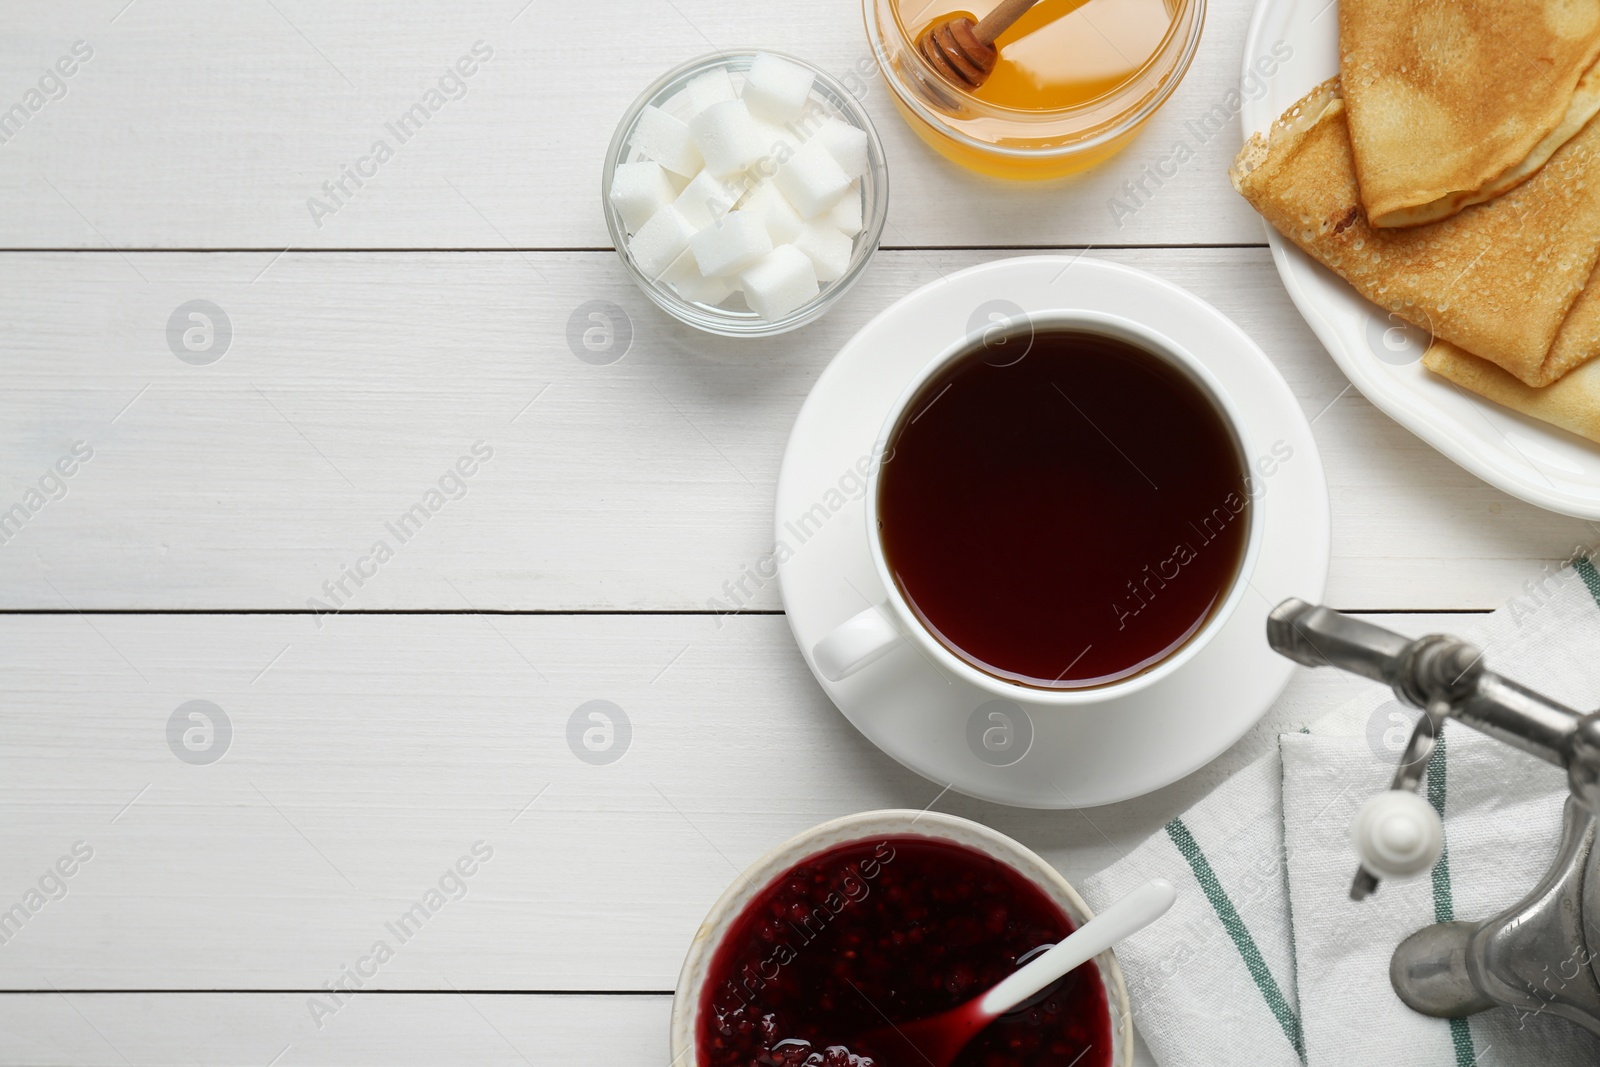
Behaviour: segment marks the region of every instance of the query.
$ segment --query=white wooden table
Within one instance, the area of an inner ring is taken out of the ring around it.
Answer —
[[[601,158],[616,117],[664,69],[715,47],[779,47],[845,76],[869,59],[855,0],[792,4],[619,0],[603,5],[487,0],[421,6],[284,0],[9,0],[0,6],[0,106],[27,112],[0,151],[0,512],[41,487],[39,509],[0,546],[0,910],[43,885],[38,910],[0,944],[0,1064],[663,1064],[670,993],[689,936],[736,869],[804,826],[860,808],[929,805],[940,791],[865,744],[823,697],[794,649],[771,582],[741,615],[718,620],[707,603],[769,547],[773,484],[790,423],[812,382],[843,341],[888,302],[948,270],[1027,249],[1084,248],[1184,284],[1237,320],[1276,361],[1313,423],[1330,479],[1334,519],[1330,602],[1418,633],[1494,607],[1597,530],[1509,499],[1454,467],[1355,395],[1283,295],[1256,219],[1225,181],[1239,135],[1232,124],[1202,144],[1185,121],[1211,111],[1237,79],[1248,0],[1213,0],[1200,58],[1168,106],[1120,158],[1062,188],[1003,187],[957,172],[910,136],[877,80],[862,82],[892,164],[892,205],[884,248],[860,285],[819,325],[759,344],[714,340],[669,322],[633,290],[607,241],[597,200]],[[1202,773],[1136,802],[1069,814],[1004,809],[946,794],[937,806],[997,825],[1077,877],[1103,866],[1291,728],[1353,693],[1358,683],[1305,671],[1254,733]],[[319,227],[306,205],[478,41],[493,57]],[[568,344],[568,317],[588,300],[615,301],[631,318],[632,348],[610,365],[581,361]],[[381,967],[359,961],[476,841],[494,853]],[[479,441],[493,453],[381,567],[360,558]],[[589,700],[612,701],[632,724],[624,758],[593,766],[568,747],[568,717]],[[175,357],[168,320],[189,300],[211,300],[232,326],[223,358],[202,366]],[[169,743],[168,720],[194,699],[221,707],[232,730],[220,761],[188,762]],[[1119,226],[1108,198],[1182,139],[1197,157]],[[355,565],[371,573],[334,616],[307,607]],[[358,965],[374,973],[341,1006],[312,997]],[[58,83],[44,76],[81,40],[93,54]],[[93,858],[49,875],[79,841]]]

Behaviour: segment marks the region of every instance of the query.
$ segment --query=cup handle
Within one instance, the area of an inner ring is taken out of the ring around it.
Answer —
[[[902,636],[887,618],[884,604],[865,609],[839,625],[814,646],[813,655],[818,669],[829,681],[839,681],[853,674],[886,655],[902,640]]]

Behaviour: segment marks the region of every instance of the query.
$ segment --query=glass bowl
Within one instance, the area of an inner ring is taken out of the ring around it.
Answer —
[[[749,904],[774,881],[807,858],[847,843],[868,842],[887,837],[920,837],[965,846],[1004,864],[1031,882],[1079,927],[1094,915],[1076,891],[1047,861],[1010,837],[971,820],[927,810],[889,809],[852,814],[815,826],[781,844],[751,865],[723,894],[700,925],[689,948],[675,990],[670,1023],[670,1054],[674,1067],[701,1067],[697,1041],[698,1027],[713,959],[724,935]],[[1131,1067],[1134,1047],[1132,1017],[1126,983],[1113,949],[1105,951],[1093,960],[1104,987],[1112,1031],[1111,1067]]]
[[[868,167],[860,182],[862,201],[862,230],[854,238],[849,268],[835,281],[822,283],[818,296],[777,320],[764,319],[748,307],[737,291],[720,305],[688,301],[666,282],[649,276],[637,263],[629,250],[627,229],[619,212],[610,202],[611,183],[618,165],[647,158],[628,143],[646,106],[653,105],[680,119],[688,112],[688,101],[681,95],[691,79],[718,68],[726,69],[739,88],[759,51],[713,53],[690,61],[664,74],[635,100],[618,124],[607,152],[601,182],[601,201],[613,244],[635,283],[654,303],[679,320],[706,332],[729,337],[753,337],[780,334],[807,324],[824,315],[860,277],[878,247],[887,214],[889,181],[882,147],[871,121],[857,99],[840,81],[811,63],[782,53],[767,52],[810,70],[815,76],[811,100],[823,102],[838,118],[866,132],[868,145]]]
[[[1207,0],[1168,0],[1173,20],[1148,60],[1116,87],[1080,105],[1056,109],[1028,110],[995,105],[956,88],[934,71],[917,49],[913,35],[925,27],[904,25],[897,0],[862,0],[868,39],[896,106],[916,134],[943,156],[974,171],[1012,179],[1049,179],[1081,171],[1106,160],[1124,147],[1178,86],[1198,49]]]

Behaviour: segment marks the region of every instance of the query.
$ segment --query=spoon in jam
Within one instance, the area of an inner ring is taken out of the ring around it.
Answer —
[[[1166,880],[1153,879],[1133,890],[1062,940],[979,996],[959,1006],[929,1018],[877,1029],[850,1045],[871,1050],[877,1063],[948,1067],[975,1036],[998,1017],[1019,1006],[1079,966],[1163,916],[1176,900],[1176,889]]]

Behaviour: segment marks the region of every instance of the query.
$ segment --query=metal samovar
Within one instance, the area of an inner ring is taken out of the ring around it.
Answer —
[[[1596,816],[1600,811],[1600,714],[1576,711],[1487,670],[1480,650],[1458,639],[1437,634],[1413,639],[1326,608],[1290,598],[1268,616],[1268,641],[1276,651],[1305,666],[1333,666],[1389,685],[1400,702],[1422,710],[1388,792],[1370,798],[1358,813],[1351,833],[1361,863],[1350,894],[1358,901],[1373,893],[1382,877],[1409,877],[1432,868],[1444,843],[1439,815],[1416,792],[1442,725],[1449,717],[1567,771],[1569,790],[1559,851],[1549,870],[1525,898],[1499,915],[1478,922],[1458,921],[1423,927],[1398,945],[1391,962],[1390,979],[1401,1000],[1414,1010],[1434,1017],[1459,1018],[1499,1005],[1562,1016],[1600,1036],[1600,851],[1595,850]]]

